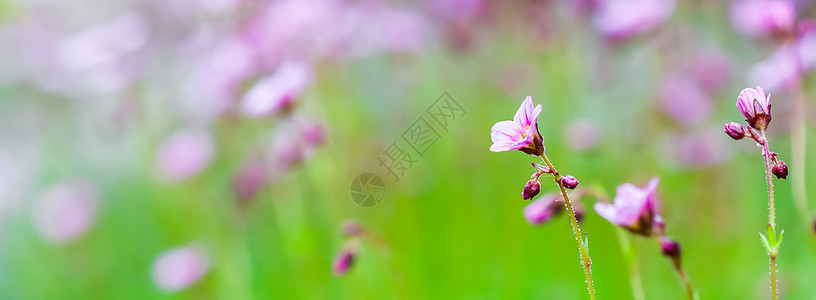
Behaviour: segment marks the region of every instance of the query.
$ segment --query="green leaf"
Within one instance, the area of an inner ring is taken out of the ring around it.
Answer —
[[[765,247],[767,252],[770,253],[771,253],[771,247],[767,238],[761,233],[759,233],[760,236],[763,243]]]
[[[589,234],[585,233],[585,236],[583,240],[583,244],[587,252],[589,252],[589,246],[588,235]]]
[[[768,225],[768,233],[766,241],[770,242],[769,243],[769,246],[771,246],[771,250],[772,249],[776,247],[777,240],[776,237],[775,228],[769,224]]]
[[[783,229],[780,233],[779,238],[775,246],[775,251],[779,251],[778,250],[781,244],[784,235],[784,231]]]

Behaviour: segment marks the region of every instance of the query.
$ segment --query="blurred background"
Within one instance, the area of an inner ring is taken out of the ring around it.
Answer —
[[[684,267],[702,299],[768,299],[768,258],[755,232],[765,232],[768,211],[761,149],[746,141],[733,141],[723,133],[723,124],[744,119],[734,104],[741,89],[761,85],[772,95],[771,149],[791,168],[791,178],[776,181],[778,227],[786,232],[778,261],[781,296],[785,299],[816,299],[816,244],[806,187],[814,180],[814,76],[807,75],[816,65],[816,11],[811,0],[756,0],[732,1],[638,0],[514,1],[462,0],[392,1],[360,0],[124,0],[118,1],[0,0],[0,299],[480,299],[491,298],[586,299],[586,285],[568,220],[564,215],[534,226],[524,218],[521,191],[532,172],[531,157],[520,152],[489,153],[491,125],[511,118],[526,95],[544,107],[538,123],[549,157],[560,171],[611,199],[617,186],[627,181],[642,187],[654,176],[661,177],[658,193],[668,234],[682,245]],[[585,209],[582,229],[589,234],[592,268],[598,299],[633,299],[629,261],[636,262],[646,299],[685,299],[683,288],[655,241],[625,234],[590,209],[597,198],[586,195],[579,200]],[[418,150],[408,143],[418,123],[432,128],[432,143]],[[335,257],[345,249],[355,251],[353,263],[343,275],[333,272]],[[361,237],[344,237],[343,223],[354,219],[366,233]],[[357,176],[380,178],[379,188],[355,186]],[[401,168],[390,170],[388,158],[398,154]],[[542,195],[558,188],[542,178]],[[376,195],[374,202],[357,201],[359,195]]]

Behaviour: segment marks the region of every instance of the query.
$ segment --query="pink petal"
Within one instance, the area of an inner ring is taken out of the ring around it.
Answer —
[[[531,96],[527,96],[519,108],[514,117],[514,122],[523,128],[531,125],[533,121],[532,116],[534,112],[533,104]]]

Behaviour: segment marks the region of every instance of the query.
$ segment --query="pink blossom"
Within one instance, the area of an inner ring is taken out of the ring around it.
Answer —
[[[86,231],[93,221],[99,197],[98,192],[95,187],[86,182],[79,181],[60,184],[48,188],[40,202],[36,204],[33,219],[40,234],[48,241],[55,244],[65,243]]]
[[[533,152],[528,154],[538,154],[543,153],[544,148],[541,144],[541,138],[538,132],[537,123],[538,117],[543,109],[540,104],[534,108],[531,96],[527,96],[516,113],[513,121],[501,121],[495,124],[491,129],[491,137],[493,144],[489,150],[495,152],[524,149]]]
[[[536,200],[524,207],[524,215],[528,222],[533,225],[538,225],[544,223],[561,212],[564,207],[563,197],[559,193],[550,193],[543,195]]]
[[[663,152],[672,164],[679,164],[680,167],[693,168],[701,168],[710,166],[724,161],[730,157],[730,153],[725,145],[727,141],[722,138],[722,132],[717,128],[712,128],[679,135],[673,135],[668,137]]]
[[[605,36],[615,39],[622,39],[633,35],[647,32],[652,30],[659,26],[668,20],[672,13],[675,7],[675,0],[602,0],[594,18],[595,25]]]
[[[245,114],[252,117],[261,117],[274,113],[290,104],[295,98],[299,96],[310,82],[312,77],[310,68],[306,63],[297,61],[288,61],[281,64],[274,74],[259,79],[254,86],[250,88],[242,98],[242,107]]]
[[[732,23],[736,30],[741,33],[750,36],[762,36],[776,32],[792,30],[795,20],[795,10],[792,2],[784,0],[745,0],[734,2],[731,9],[731,17]]]
[[[695,80],[686,76],[678,74],[670,74],[664,78],[660,88],[660,93],[665,111],[677,121],[682,124],[688,126],[692,126],[698,124],[708,118],[712,110],[712,103],[708,95]]]
[[[253,157],[242,164],[236,173],[233,175],[232,184],[233,191],[240,203],[245,204],[249,203],[264,186],[268,179],[268,174],[262,159]]]
[[[614,199],[614,204],[599,202],[594,205],[594,209],[598,214],[614,224],[622,227],[638,234],[649,236],[651,234],[653,219],[658,215],[657,210],[656,189],[659,182],[659,177],[653,177],[646,188],[639,188],[630,183],[625,183],[617,187],[617,193]]]
[[[780,91],[787,89],[795,80],[800,80],[797,65],[798,63],[803,75],[811,71],[816,65],[816,31],[809,31],[802,35],[797,41],[795,50],[791,49],[789,45],[783,46],[773,52],[769,57],[753,66],[749,71],[748,75],[749,81],[754,82],[771,90]],[[795,57],[795,52],[800,57]]]
[[[205,130],[186,129],[176,132],[167,140],[163,144],[160,151],[158,159],[158,167],[161,173],[169,179],[174,181],[186,179],[196,174],[208,166],[214,154],[214,144],[212,136]]]
[[[771,116],[770,111],[771,107],[770,102],[770,93],[766,96],[762,87],[758,86],[756,89],[748,88],[742,90],[737,100],[736,105],[744,116],[746,121],[753,127],[761,130],[770,122]]]
[[[180,290],[185,288],[199,280],[207,271],[209,267],[209,260],[205,252],[197,246],[186,246],[169,250],[159,255],[153,263],[152,272],[152,277],[154,282],[160,289],[170,292]]]

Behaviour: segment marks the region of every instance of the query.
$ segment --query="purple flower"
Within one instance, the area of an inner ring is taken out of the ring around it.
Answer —
[[[537,126],[537,119],[542,110],[542,106],[538,105],[534,109],[531,96],[527,96],[516,113],[513,121],[502,121],[495,124],[491,129],[491,137],[493,144],[489,151],[498,152],[513,150],[521,150],[528,154],[539,155],[545,151]]]
[[[40,234],[48,241],[55,244],[66,243],[86,231],[93,221],[99,196],[98,192],[95,187],[85,182],[73,182],[56,185],[48,188],[40,202],[36,204],[33,216],[33,220]]]
[[[795,20],[795,10],[792,2],[784,0],[745,0],[736,2],[732,5],[731,14],[732,24],[738,32],[750,36],[762,36],[778,32],[786,32],[792,30]]]
[[[205,168],[210,162],[213,156],[214,150],[214,144],[212,136],[207,131],[187,129],[175,133],[167,140],[163,144],[159,154],[158,162],[158,166],[162,174],[171,180],[184,180],[196,174]]]
[[[659,177],[654,177],[645,188],[639,188],[630,183],[625,183],[617,187],[617,193],[614,199],[614,204],[598,202],[594,206],[595,211],[600,215],[612,223],[622,227],[636,234],[647,236],[651,236],[653,222],[657,212],[656,189],[659,182]]]
[[[564,208],[564,204],[562,196],[558,193],[549,193],[540,197],[536,200],[527,205],[524,209],[524,215],[528,222],[533,225],[539,225],[544,223],[561,212]]]
[[[746,121],[754,128],[759,130],[763,130],[771,120],[771,114],[770,93],[766,96],[762,87],[757,86],[757,89],[747,88],[742,90],[737,100],[736,105],[744,116]]]
[[[281,64],[274,74],[260,79],[245,94],[242,99],[242,107],[245,114],[252,117],[262,117],[276,112],[289,105],[294,99],[300,95],[305,88],[311,81],[312,76],[310,68],[306,63],[293,61],[289,61]]]
[[[623,39],[633,35],[647,32],[657,27],[666,21],[672,13],[675,7],[675,0],[607,0],[602,2],[594,17],[595,25],[605,36],[614,39]]]
[[[356,254],[354,250],[350,248],[346,248],[341,251],[335,258],[333,262],[332,269],[334,274],[338,276],[346,274],[353,265]]]
[[[161,289],[169,292],[183,289],[199,280],[207,271],[209,267],[209,262],[207,256],[202,249],[197,246],[187,246],[169,250],[159,255],[152,265],[152,277],[155,284]]]

